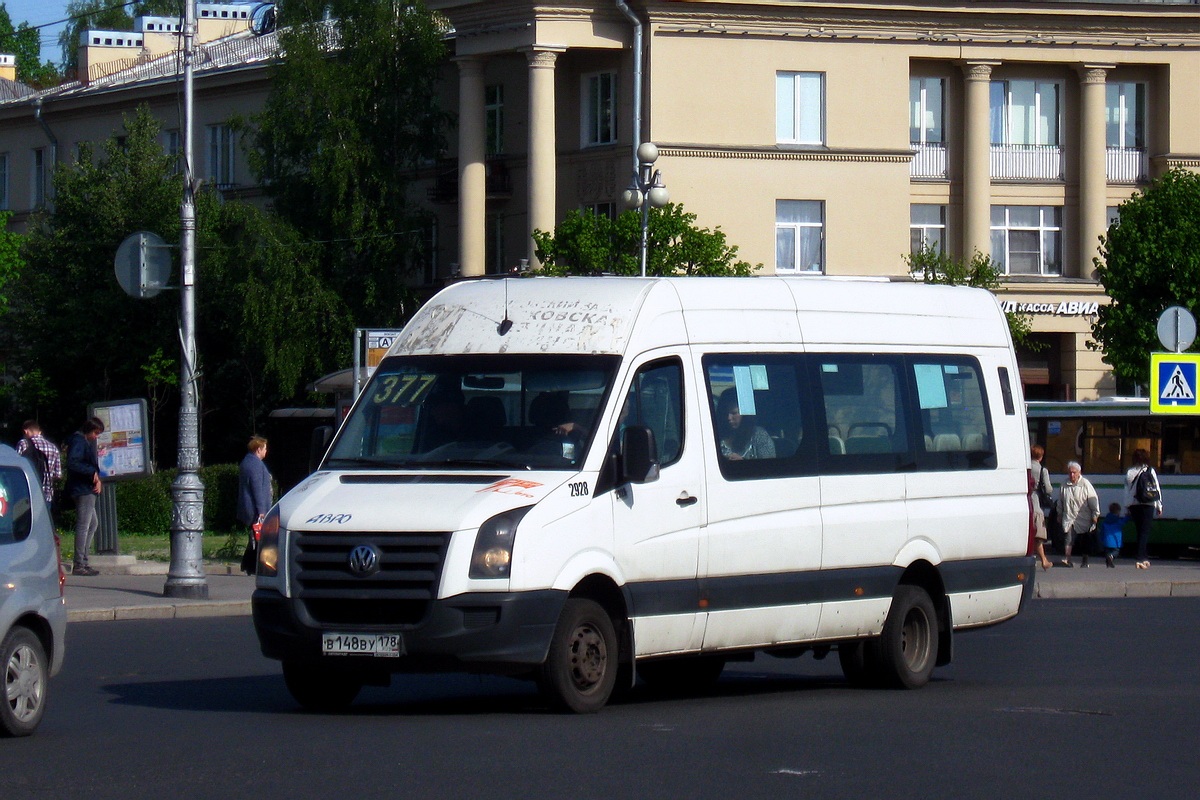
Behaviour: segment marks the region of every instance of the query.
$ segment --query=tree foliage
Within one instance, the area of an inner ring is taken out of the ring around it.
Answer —
[[[8,211],[0,211],[0,319],[2,319],[8,305],[8,298],[7,289],[21,273],[24,262],[20,254],[22,235],[8,231],[8,222],[12,213]]]
[[[180,0],[136,0],[132,2],[125,0],[72,0],[67,5],[66,14],[69,19],[59,36],[59,42],[62,52],[62,64],[64,73],[71,74],[77,69],[80,38],[84,31],[94,29],[124,31],[133,31],[135,18],[146,15],[158,15],[176,17],[183,15]]]
[[[56,84],[60,78],[58,72],[52,64],[41,62],[40,31],[23,21],[15,28],[5,3],[0,3],[0,53],[15,54],[18,80],[35,87],[43,87]]]
[[[328,283],[346,300],[360,324],[380,325],[400,323],[408,295],[406,275],[420,257],[427,216],[408,201],[409,183],[418,164],[441,153],[448,116],[438,109],[436,85],[445,56],[442,25],[422,4],[387,0],[298,0],[287,5],[287,28],[279,34],[285,56],[273,68],[270,92],[262,112],[254,118],[256,147],[249,151],[252,168],[282,217],[321,242]],[[333,19],[323,19],[327,8]]]
[[[534,231],[535,252],[542,264],[542,273],[550,275],[640,275],[641,211],[627,210],[614,220],[590,211],[573,210],[551,232]],[[681,204],[670,204],[649,211],[646,275],[659,276],[683,275],[692,276],[747,276],[762,268],[737,259],[738,247],[728,244],[724,231],[695,227],[696,215],[684,211]]]
[[[74,428],[89,402],[144,395],[149,381],[148,364],[156,375],[164,369],[161,353],[178,353],[179,294],[171,290],[141,301],[125,295],[113,277],[113,255],[124,237],[139,230],[153,231],[169,242],[179,242],[182,182],[158,142],[159,125],[144,107],[126,121],[125,137],[108,139],[97,152],[82,145],[78,162],[55,171],[55,210],[34,220],[22,251],[28,264],[13,288],[13,303],[29,313],[9,315],[17,345],[13,360],[21,373],[41,372],[54,399],[42,424],[65,432]],[[320,280],[312,247],[291,227],[243,204],[223,202],[212,192],[197,195],[196,314],[204,448],[225,458],[255,429],[268,409],[304,393],[303,385],[348,357],[351,326],[343,304]],[[158,463],[174,463],[174,437],[156,435]]]
[[[1100,256],[1094,259],[1097,276],[1112,304],[1100,306],[1092,331],[1094,349],[1100,349],[1120,382],[1149,384],[1149,354],[1161,348],[1156,332],[1158,316],[1170,305],[1181,305],[1195,314],[1200,311],[1200,174],[1175,168],[1161,176],[1145,189],[1119,206],[1119,218],[1101,239]]]
[[[969,260],[956,259],[937,249],[926,244],[919,252],[904,256],[913,275],[921,278],[925,284],[962,285],[986,289],[994,292],[1001,284],[1003,269],[989,257],[975,250]],[[1031,339],[1031,320],[1027,315],[1005,312],[1014,344],[1035,351],[1042,349],[1043,345]]]

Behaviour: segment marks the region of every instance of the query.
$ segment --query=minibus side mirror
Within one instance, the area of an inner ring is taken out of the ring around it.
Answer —
[[[315,472],[321,463],[333,435],[334,430],[332,426],[319,426],[313,429],[310,439],[309,458],[309,473]]]
[[[646,426],[631,426],[623,431],[621,438],[620,473],[621,483],[647,483],[657,480],[659,476],[659,464],[656,444],[653,432]]]

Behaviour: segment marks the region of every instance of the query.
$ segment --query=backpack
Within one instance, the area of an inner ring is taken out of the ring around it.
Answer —
[[[48,460],[44,453],[37,447],[31,439],[25,438],[26,447],[22,455],[32,463],[39,485],[44,482],[49,469]]]
[[[1053,505],[1052,500],[1052,491],[1049,487],[1050,483],[1047,476],[1047,471],[1045,467],[1041,466],[1036,488],[1040,504],[1044,508],[1049,508]]]
[[[1141,504],[1151,504],[1159,501],[1161,494],[1156,481],[1150,468],[1146,466],[1139,474],[1135,480],[1134,491],[1134,496],[1136,501]]]

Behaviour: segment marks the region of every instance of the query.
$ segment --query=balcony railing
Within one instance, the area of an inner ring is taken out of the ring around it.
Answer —
[[[1144,182],[1148,179],[1149,171],[1149,162],[1147,153],[1144,149],[1109,147],[1106,150],[1106,173],[1108,181],[1116,183],[1135,183]]]
[[[910,169],[910,177],[922,179],[945,179],[947,175],[947,158],[946,145],[942,143],[911,143],[914,154]]]
[[[429,188],[428,195],[431,201],[437,203],[450,203],[457,202],[459,195],[459,162],[455,159],[441,159],[436,166],[436,175],[433,186]],[[512,193],[511,179],[506,160],[501,157],[489,157],[485,163],[486,199],[509,199]]]
[[[1062,160],[1062,150],[1059,146],[1019,145],[998,145],[992,144],[990,156],[990,175],[994,179],[1041,180],[1059,180],[1063,179]]]

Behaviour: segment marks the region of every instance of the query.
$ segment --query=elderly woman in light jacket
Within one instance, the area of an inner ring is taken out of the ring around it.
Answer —
[[[1073,541],[1078,535],[1085,534],[1095,526],[1100,517],[1100,508],[1098,496],[1090,482],[1082,476],[1080,463],[1072,461],[1067,464],[1067,480],[1061,487],[1057,503],[1057,508],[1064,533],[1064,549],[1065,557],[1058,566],[1073,567],[1071,559]],[[1082,557],[1082,567],[1088,567],[1088,556],[1085,551]]]

